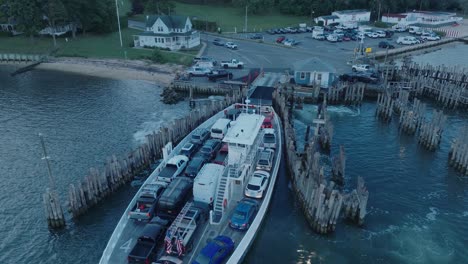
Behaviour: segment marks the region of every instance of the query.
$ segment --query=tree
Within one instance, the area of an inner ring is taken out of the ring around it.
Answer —
[[[6,3],[8,6],[9,17],[14,17],[17,23],[16,28],[18,31],[23,32],[29,35],[32,40],[34,36],[43,26],[42,14],[41,7],[41,2],[38,0],[7,0]]]
[[[67,16],[65,7],[61,1],[62,0],[47,0],[42,6],[42,11],[44,15],[45,13],[45,21],[46,19],[48,25],[51,30],[51,34],[53,38],[54,47],[58,46],[57,45],[56,38],[56,34],[55,36],[56,30],[57,22],[61,21],[64,22]]]
[[[66,20],[71,24],[72,28],[72,37],[75,38],[76,36],[77,27],[82,23],[84,17],[83,10],[86,3],[84,0],[62,0],[64,7],[65,8],[67,17]]]
[[[145,7],[145,9],[146,13],[151,14],[165,14],[169,15],[174,12],[175,6],[171,1],[165,0],[147,0]]]
[[[131,9],[133,14],[142,14],[144,11],[144,6],[142,0],[133,0],[132,3],[132,9]]]

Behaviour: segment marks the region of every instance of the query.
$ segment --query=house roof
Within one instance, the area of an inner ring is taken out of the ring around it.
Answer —
[[[365,13],[370,12],[370,11],[363,9],[357,9],[353,10],[346,10],[336,11],[333,13],[342,14],[352,14]]]
[[[324,16],[319,17],[325,20],[335,19],[339,19],[339,17],[335,15],[327,15],[325,16]]]
[[[164,37],[181,36],[188,36],[192,35],[192,34],[197,31],[191,31],[183,33],[178,32],[162,33],[155,33],[151,31],[144,31],[144,32],[137,34],[133,35],[136,36],[147,36]]]
[[[323,72],[327,72],[336,73],[336,69],[334,67],[327,63],[317,58],[313,57],[313,58],[306,59],[304,60],[298,61],[293,65],[294,67],[294,71],[303,71],[310,72],[314,71]]]
[[[188,17],[186,16],[179,16],[175,15],[171,16],[165,15],[152,15],[147,17],[146,27],[152,27],[159,17],[161,19],[168,28],[184,28]]]
[[[384,14],[381,16],[390,17],[401,18],[405,18],[408,16],[405,14],[390,13],[388,14]]]

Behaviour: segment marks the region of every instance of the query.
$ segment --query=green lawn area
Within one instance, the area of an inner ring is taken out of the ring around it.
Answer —
[[[206,20],[216,22],[224,32],[233,32],[236,26],[238,32],[242,31],[244,27],[245,15],[245,9],[233,7],[225,6],[203,5],[189,4],[174,2],[176,6],[175,10],[177,15],[186,15],[192,17],[196,17],[201,20]],[[306,23],[310,24],[310,17],[302,16],[293,16],[280,14],[278,11],[272,11],[268,13],[260,15],[256,15],[248,14],[248,31],[259,31],[271,28],[291,26],[298,26],[299,23]],[[129,19],[134,19],[144,21],[146,15],[138,15]]]
[[[78,57],[99,58],[114,58],[125,59],[125,52],[128,59],[141,59],[152,54],[152,50],[143,50],[131,48],[130,44],[133,38],[132,35],[140,31],[126,28],[122,30],[123,48],[120,47],[119,32],[101,35],[97,35],[89,34],[85,36],[79,35],[76,39],[68,38],[68,42],[62,37],[57,38],[58,50],[55,54],[57,56]],[[25,36],[20,36],[12,37],[2,36],[0,39],[0,53],[15,53],[38,54],[42,54],[50,52],[53,48],[53,42],[51,37],[36,37],[32,43],[30,38]],[[192,61],[194,51],[187,51],[187,55],[179,53],[174,53],[167,51],[161,51],[168,61],[168,62],[187,65]]]

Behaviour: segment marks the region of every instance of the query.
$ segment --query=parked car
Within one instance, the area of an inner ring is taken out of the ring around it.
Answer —
[[[338,36],[334,35],[335,34],[331,34],[327,36],[327,41],[332,42],[337,42],[338,40]]]
[[[217,38],[213,40],[213,44],[219,46],[223,46],[226,44],[220,39]]]
[[[272,119],[272,117],[270,116],[266,116],[268,117],[265,117],[262,123],[261,129],[262,128],[273,128]]]
[[[268,129],[264,129],[264,131],[262,147],[276,149],[276,141],[275,130],[271,128],[266,128]]]
[[[181,149],[179,153],[180,155],[184,155],[189,158],[190,158],[195,154],[198,149],[198,146],[200,146],[195,144],[188,142],[190,143],[186,143]]]
[[[287,38],[285,36],[281,36],[276,39],[276,43],[281,43]]]
[[[382,30],[377,30],[379,31],[375,31],[375,32],[379,38],[385,38],[387,36],[386,32]]]
[[[200,62],[210,62],[215,66],[217,65],[217,61],[210,57],[207,57],[203,56],[201,57],[195,57],[194,59],[194,63],[196,63],[196,64]]]
[[[206,162],[207,161],[205,157],[201,156],[195,156],[195,157],[191,159],[187,166],[185,170],[184,175],[188,177],[194,178]]]
[[[163,239],[169,222],[155,217],[145,226],[132,249],[128,255],[127,259],[128,263],[151,263],[152,259],[157,255],[157,250],[162,244]]]
[[[260,151],[258,160],[256,165],[256,169],[259,170],[261,170],[270,171],[272,167],[273,163],[274,154],[274,150],[272,149],[263,149],[265,150]]]
[[[432,41],[436,41],[442,39],[437,34],[433,33],[423,33],[421,36],[422,39]]]
[[[366,64],[356,64],[352,65],[352,71],[356,72],[357,71],[361,71],[359,72],[365,71],[369,71],[372,67],[370,65]]]
[[[234,229],[241,230],[247,230],[252,222],[258,210],[258,204],[254,199],[244,198],[240,201],[239,201],[230,218],[229,222],[229,226]]]
[[[299,42],[293,39],[287,39],[282,43],[286,46],[293,46],[299,44]]]
[[[253,198],[259,198],[257,199],[263,198],[263,195],[267,187],[270,175],[269,173],[264,171],[259,170],[254,172],[247,185],[244,192],[245,196]]]
[[[371,38],[379,38],[380,36],[378,33],[374,32],[368,32],[366,35]]]
[[[271,35],[276,34],[276,30],[274,29],[270,29],[265,32]]]
[[[390,49],[394,49],[395,47],[393,45],[386,41],[382,41],[380,42],[379,42],[378,46],[381,48],[385,48],[386,50],[386,48]]]
[[[325,34],[321,33],[316,33],[318,34],[313,35],[313,38],[319,40],[324,40],[326,39]]]
[[[238,49],[238,47],[235,43],[231,42],[226,42],[225,47],[229,48],[230,49],[234,49],[232,50],[237,49]]]
[[[391,38],[394,34],[394,32],[390,30],[386,30],[385,32],[386,36],[384,37],[388,38]]]
[[[378,74],[369,72],[352,72],[354,73],[343,74],[338,77],[342,81],[354,82],[373,83],[375,84],[379,82],[379,78]]]
[[[225,161],[228,155],[228,144],[226,143],[224,143],[218,152],[213,162],[214,163],[222,165],[225,165]]]
[[[207,73],[208,80],[214,82],[215,82],[219,79],[225,78],[226,79],[232,79],[233,75],[231,72],[224,70],[215,70],[208,74]]]
[[[200,151],[200,153],[206,157],[210,160],[214,158],[216,155],[221,146],[221,141],[217,139],[208,139],[202,147]]]
[[[225,260],[234,250],[235,243],[232,239],[226,236],[217,236],[212,240],[208,242],[206,246],[202,248],[200,252],[192,263],[193,264],[219,264],[224,263]]]
[[[186,71],[189,76],[205,76],[212,71],[211,70],[210,68],[207,68],[195,66],[190,68]]]
[[[405,37],[399,37],[396,42],[398,43],[396,44],[411,45],[418,44],[419,42],[415,37],[407,36]]]
[[[207,129],[201,128],[199,128],[193,132],[190,142],[195,144],[202,145],[203,145],[205,141],[209,138],[210,134],[210,133]]]
[[[250,39],[254,39],[258,40],[263,39],[263,35],[259,34],[253,34],[255,35],[251,35],[250,38]]]
[[[244,64],[242,61],[238,61],[237,59],[230,59],[232,60],[225,61],[221,61],[220,63],[220,67],[222,67],[226,69],[229,68],[236,68],[240,69],[243,68]]]
[[[301,27],[299,28],[298,29],[298,33],[304,33],[308,32],[307,28],[305,27]]]
[[[185,155],[175,155],[167,161],[166,165],[160,172],[157,176],[156,179],[159,181],[170,183],[175,178],[184,170],[189,160]]]

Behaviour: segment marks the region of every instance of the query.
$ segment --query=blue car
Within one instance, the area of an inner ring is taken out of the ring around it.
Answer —
[[[258,208],[258,204],[255,200],[244,198],[237,205],[229,221],[230,228],[241,230],[247,230],[252,222],[257,212]]]
[[[219,264],[223,263],[226,258],[233,252],[235,243],[230,237],[224,236],[217,236],[206,245],[200,252],[196,258],[191,264]]]

